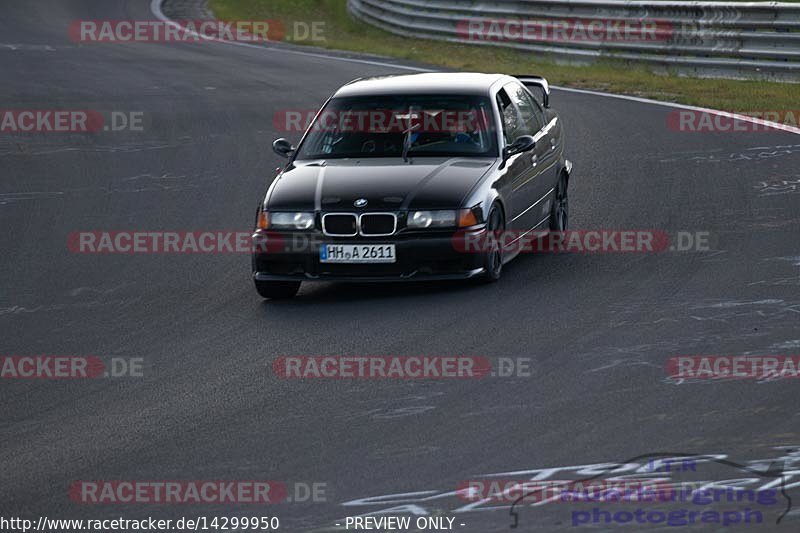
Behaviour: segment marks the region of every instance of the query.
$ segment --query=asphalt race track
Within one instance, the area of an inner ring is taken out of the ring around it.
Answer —
[[[144,112],[144,131],[0,134],[0,334],[2,355],[61,354],[143,359],[143,377],[87,380],[0,380],[0,511],[3,516],[78,518],[278,515],[282,531],[330,531],[342,518],[402,506],[409,515],[456,516],[457,530],[484,533],[510,529],[509,506],[455,511],[468,503],[453,495],[459,482],[492,474],[614,462],[653,453],[724,454],[732,461],[765,469],[764,459],[783,457],[787,472],[794,465],[792,446],[800,446],[797,380],[676,382],[665,378],[666,359],[685,354],[797,355],[800,349],[800,136],[783,132],[686,133],[667,128],[670,107],[555,89],[551,102],[564,120],[574,173],[570,186],[571,228],[709,232],[712,251],[691,252],[523,255],[507,266],[499,284],[305,284],[294,301],[264,302],[253,290],[247,254],[74,254],[67,247],[69,233],[87,230],[251,230],[254,211],[281,160],[271,151],[276,111],[318,107],[337,87],[354,78],[401,71],[390,66],[216,43],[77,44],[66,31],[74,19],[153,19],[149,0],[36,0],[4,3],[0,26],[0,109],[88,109]],[[271,362],[283,355],[463,355],[531,359],[532,376],[467,380],[287,380],[274,376]],[[249,505],[78,505],[67,494],[76,480],[274,480],[325,484],[325,501],[284,503],[265,508]],[[572,529],[569,505],[521,507],[519,530]],[[778,527],[771,508],[762,528],[797,530],[797,515],[791,510]],[[718,464],[712,476],[723,479],[755,477]],[[343,503],[399,493],[417,493],[356,506]]]

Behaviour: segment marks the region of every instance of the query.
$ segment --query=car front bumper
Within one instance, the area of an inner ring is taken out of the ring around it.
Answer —
[[[316,232],[294,233],[257,232],[253,234],[254,251],[252,256],[253,276],[256,281],[322,281],[379,282],[468,279],[484,273],[483,255],[459,251],[454,244],[454,231],[398,233],[390,237],[359,238],[340,238],[328,237]],[[396,263],[321,263],[320,258],[320,247],[324,244],[395,244]],[[470,230],[470,235],[481,235],[485,229]]]

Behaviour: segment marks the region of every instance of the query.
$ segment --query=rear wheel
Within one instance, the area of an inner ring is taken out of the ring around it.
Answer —
[[[556,188],[550,215],[550,230],[562,232],[567,230],[569,209],[568,202],[568,185],[566,175],[562,174]]]
[[[503,237],[502,233],[505,228],[505,224],[502,211],[498,205],[494,205],[491,209],[489,214],[487,227],[488,233],[487,244],[489,248],[484,255],[484,268],[485,272],[483,277],[486,282],[495,282],[499,280],[502,272],[503,262],[503,251],[500,243]]]
[[[294,297],[298,291],[301,285],[301,282],[287,281],[263,281],[255,280],[255,286],[258,294],[264,298],[275,299],[286,299]]]

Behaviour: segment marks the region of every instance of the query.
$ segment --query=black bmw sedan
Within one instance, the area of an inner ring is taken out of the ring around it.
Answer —
[[[514,241],[533,231],[564,231],[568,221],[568,186],[572,164],[565,158],[562,126],[556,113],[549,107],[550,91],[546,80],[536,76],[466,73],[426,73],[355,80],[339,89],[315,116],[296,147],[286,139],[275,140],[273,150],[290,160],[269,187],[258,210],[253,239],[253,276],[258,293],[265,298],[294,297],[303,281],[387,281],[477,278],[490,281],[499,279],[504,264],[516,256]],[[473,253],[456,243],[500,233],[505,236]]]

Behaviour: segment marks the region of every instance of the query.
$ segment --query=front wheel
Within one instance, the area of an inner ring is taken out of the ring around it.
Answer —
[[[503,240],[503,232],[505,225],[502,212],[498,205],[494,205],[491,209],[488,217],[487,232],[488,233],[487,242],[489,247],[484,256],[484,274],[483,279],[487,282],[495,282],[499,280],[502,272],[503,262],[503,252],[501,244]]]
[[[551,208],[550,219],[550,230],[555,231],[562,232],[567,230],[569,214],[568,195],[567,187],[568,187],[566,175],[562,174],[557,185],[554,196],[554,200]]]
[[[255,280],[255,286],[258,294],[264,298],[275,299],[286,299],[294,297],[297,293],[301,285],[301,282],[287,281],[263,281]]]

